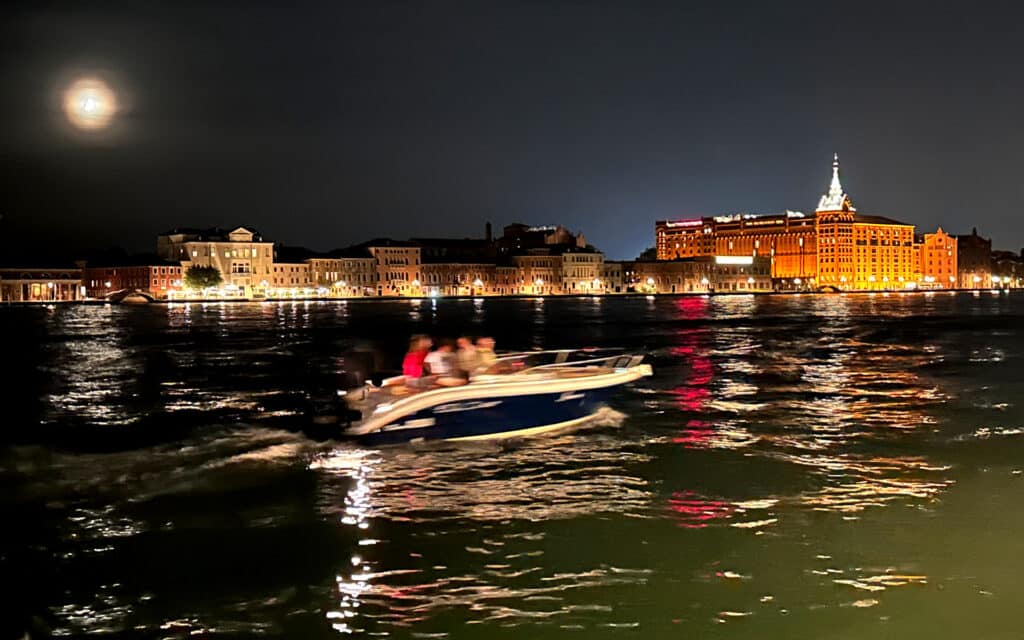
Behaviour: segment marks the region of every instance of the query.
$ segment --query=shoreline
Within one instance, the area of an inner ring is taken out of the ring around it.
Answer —
[[[222,298],[179,300],[156,299],[148,302],[124,303],[98,299],[38,301],[0,301],[0,308],[8,306],[97,306],[111,305],[126,306],[217,304],[252,304],[314,302],[318,303],[333,302],[423,301],[446,300],[535,299],[635,298],[639,297],[670,298],[758,296],[878,296],[932,295],[941,294],[955,295],[964,294],[1009,294],[1021,289],[1010,288],[1006,289],[965,289],[846,291],[742,291],[655,293],[634,292],[590,294],[558,294],[546,295],[524,294],[470,296],[424,296],[420,297],[406,296],[327,297],[261,298]]]

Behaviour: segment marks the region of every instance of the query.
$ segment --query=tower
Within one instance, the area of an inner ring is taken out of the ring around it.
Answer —
[[[841,289],[851,287],[854,280],[854,250],[853,227],[856,211],[840,183],[838,153],[834,157],[832,178],[828,191],[820,198],[816,213],[815,223],[817,239],[818,286],[830,286]]]

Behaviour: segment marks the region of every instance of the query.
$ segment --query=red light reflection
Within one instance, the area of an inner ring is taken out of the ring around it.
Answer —
[[[719,520],[727,520],[731,518],[736,508],[732,503],[718,500],[707,499],[691,491],[674,492],[668,501],[669,507],[677,517],[679,526],[685,528],[705,528]]]

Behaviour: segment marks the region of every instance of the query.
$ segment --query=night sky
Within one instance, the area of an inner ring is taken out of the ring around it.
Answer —
[[[481,236],[485,223],[565,224],[615,258],[631,258],[653,242],[653,220],[741,211],[812,210],[830,180],[832,152],[840,153],[843,183],[858,210],[962,234],[975,225],[999,247],[1018,251],[1024,243],[1024,29],[1010,2],[998,10],[971,3],[948,9],[938,3],[766,2],[665,3],[523,2],[275,4],[251,2],[33,2],[0,8],[0,247],[7,255],[120,245],[132,250],[154,250],[156,234],[174,226],[253,225],[271,240],[323,250],[379,236]],[[59,109],[62,88],[81,75],[101,76],[114,88],[124,108],[106,131],[75,132]]]

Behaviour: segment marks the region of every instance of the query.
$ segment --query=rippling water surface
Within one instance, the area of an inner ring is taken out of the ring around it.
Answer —
[[[850,638],[1021,637],[1024,477],[1024,295],[973,294],[424,301],[0,309],[5,338],[2,426],[0,572],[13,587],[2,604],[4,630],[36,636],[99,633],[169,637],[208,634],[308,637],[623,637]],[[395,367],[410,332],[493,334],[504,349],[621,346],[646,353],[656,375],[622,391],[609,410],[585,430],[544,438],[466,445],[436,444],[371,450],[303,435],[301,393],[325,380],[341,352],[354,347],[376,349],[380,367]]]

